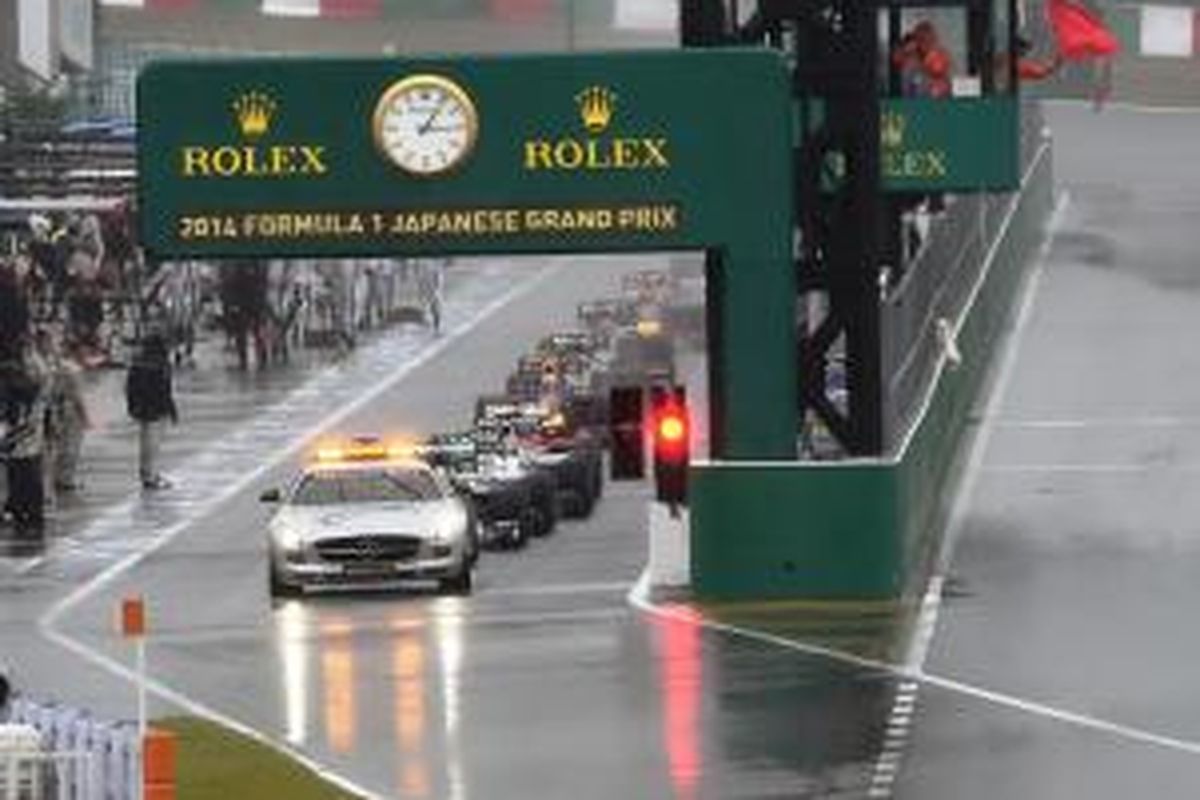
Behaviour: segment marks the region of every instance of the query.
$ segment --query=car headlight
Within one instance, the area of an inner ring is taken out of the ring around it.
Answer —
[[[431,542],[435,545],[448,545],[463,537],[467,521],[466,513],[457,513],[448,516],[437,523],[432,531]]]
[[[293,528],[284,526],[273,529],[272,534],[273,539],[278,548],[287,553],[295,553],[302,550],[304,543],[303,538],[297,530]]]

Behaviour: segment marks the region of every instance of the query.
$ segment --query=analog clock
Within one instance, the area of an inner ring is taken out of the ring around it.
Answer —
[[[459,167],[471,154],[478,136],[478,115],[472,99],[463,88],[453,81],[439,75],[419,74],[399,80],[384,91],[376,105],[373,122],[374,137],[380,152],[390,161],[409,174],[421,177],[437,176]]]

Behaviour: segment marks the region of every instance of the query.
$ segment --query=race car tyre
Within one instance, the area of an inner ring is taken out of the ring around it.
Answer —
[[[522,522],[511,527],[507,537],[502,545],[505,549],[516,550],[522,549],[527,546],[530,538],[529,526]]]
[[[451,577],[440,580],[439,587],[442,593],[463,596],[471,594],[473,587],[473,574],[470,566],[464,564],[459,574]]]
[[[538,532],[538,536],[547,536],[554,532],[560,515],[554,495],[550,492],[537,507],[537,514],[539,519]]]
[[[546,525],[546,519],[538,506],[528,506],[521,514],[518,525],[521,532],[521,538],[527,542],[530,538],[543,536],[547,534]]]
[[[303,592],[302,588],[296,585],[288,583],[282,579],[274,565],[269,568],[269,590],[271,598],[281,599],[292,598],[300,596]]]
[[[592,495],[595,501],[602,498],[604,493],[604,466],[602,457],[597,457],[592,473]]]
[[[580,500],[580,518],[587,519],[593,514],[597,499],[592,486],[590,484],[582,488],[579,496]]]

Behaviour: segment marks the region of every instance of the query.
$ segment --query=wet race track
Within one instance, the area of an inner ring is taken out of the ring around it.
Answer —
[[[561,521],[555,533],[519,552],[485,552],[472,597],[441,597],[431,591],[317,596],[272,603],[267,592],[264,525],[270,509],[257,501],[260,491],[283,482],[298,465],[297,430],[426,432],[465,425],[477,395],[501,385],[509,364],[543,333],[572,324],[577,302],[614,293],[622,272],[667,264],[664,257],[559,259],[511,264],[479,263],[447,301],[447,333],[441,340],[413,327],[397,332],[284,392],[251,417],[235,403],[206,423],[175,431],[179,488],[158,495],[134,497],[53,540],[45,560],[24,564],[6,604],[5,639],[23,651],[17,665],[29,689],[118,715],[128,714],[129,686],[106,678],[126,672],[130,652],[112,633],[113,607],[130,591],[147,596],[154,626],[149,655],[159,694],[159,714],[182,708],[219,714],[300,752],[356,787],[379,796],[412,798],[639,797],[730,797],[861,796],[890,682],[765,643],[702,630],[684,608],[674,618],[645,614],[629,601],[645,562],[646,489],[639,484],[612,484],[589,521]],[[194,386],[180,402],[203,408],[206,387]],[[39,619],[50,640],[29,643],[29,626]],[[125,467],[114,454],[111,475],[97,481],[119,484]],[[63,659],[63,645],[79,657]]]
[[[662,257],[478,262],[450,292],[443,338],[412,328],[391,333],[343,361],[304,373],[251,380],[180,374],[184,427],[170,434],[168,456],[179,488],[155,497],[130,492],[128,429],[102,427],[88,443],[90,504],[66,509],[45,558],[0,561],[0,650],[30,693],[57,697],[114,716],[130,716],[129,649],[111,633],[117,599],[134,590],[150,600],[156,713],[207,712],[256,731],[371,795],[401,798],[879,798],[944,799],[1189,797],[1200,782],[1200,716],[1195,677],[1199,646],[1191,611],[1200,606],[1200,530],[1194,521],[1199,438],[1195,240],[1200,221],[1200,169],[1195,158],[1196,114],[1053,107],[1058,180],[1066,194],[1046,261],[1033,279],[1014,357],[980,426],[979,454],[956,525],[956,545],[930,646],[910,657],[915,676],[848,656],[847,650],[901,663],[861,617],[802,625],[788,637],[834,646],[832,658],[779,640],[702,628],[685,608],[646,611],[630,600],[646,557],[644,486],[612,485],[590,521],[569,521],[521,553],[485,553],[472,597],[440,597],[428,592],[318,597],[272,604],[267,591],[262,490],[287,480],[312,432],[430,431],[463,425],[479,393],[499,387],[512,362],[540,335],[573,322],[576,303],[613,293],[622,271],[658,266]],[[586,19],[577,43],[557,21],[522,46],[623,43],[622,35]],[[449,21],[434,25],[428,49],[463,49],[489,32]]]
[[[1195,342],[1200,333],[1196,233],[1200,218],[1200,169],[1194,156],[1200,114],[1111,108],[1098,115],[1082,105],[1061,105],[1047,114],[1056,138],[1056,174],[1065,198],[1046,261],[1036,275],[1011,369],[985,423],[982,456],[963,518],[938,626],[925,666],[930,673],[966,684],[922,687],[895,793],[902,798],[1108,798],[1193,796],[1200,781],[1200,717],[1196,678],[1200,644],[1192,618],[1200,602],[1200,530],[1195,487],[1200,446],[1200,383]]]

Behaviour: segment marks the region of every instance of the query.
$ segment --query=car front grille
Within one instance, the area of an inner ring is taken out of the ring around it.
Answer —
[[[320,541],[315,544],[316,553],[324,560],[337,563],[364,563],[398,561],[403,561],[415,558],[421,547],[421,538],[409,535],[361,535],[333,538]]]

